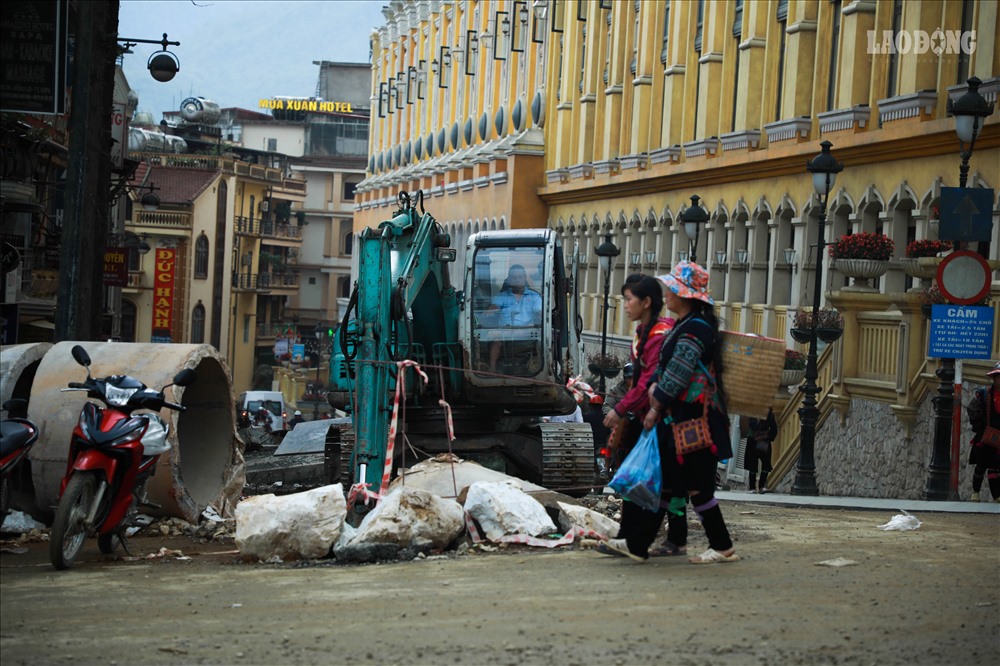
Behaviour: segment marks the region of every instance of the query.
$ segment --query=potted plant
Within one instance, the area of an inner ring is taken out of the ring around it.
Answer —
[[[783,371],[780,383],[783,386],[791,386],[799,384],[804,378],[806,366],[806,358],[804,354],[792,349],[786,349]]]
[[[888,269],[888,263],[893,255],[895,244],[887,235],[879,233],[861,232],[842,236],[829,246],[830,257],[836,262],[836,269],[849,277],[854,278],[854,284],[844,289],[855,291],[874,291],[869,280],[882,276]]]
[[[623,365],[620,358],[612,354],[593,353],[587,358],[589,370],[595,375],[602,375],[607,378],[615,378],[619,373]]]
[[[816,312],[816,328],[818,338],[830,344],[840,338],[843,331],[843,315],[834,308],[822,308]],[[798,311],[794,317],[791,332],[793,339],[800,343],[804,344],[809,342],[813,325],[813,308],[805,308]]]
[[[932,316],[932,306],[948,304],[949,302],[941,292],[936,283],[932,283],[930,287],[921,291],[921,309],[922,313],[926,319],[930,320]],[[969,305],[989,305],[990,297],[987,293],[981,300]]]
[[[901,268],[911,277],[929,280],[935,276],[938,265],[941,261],[940,253],[952,250],[952,244],[948,241],[922,239],[913,241],[906,246],[905,257],[900,259]],[[910,291],[919,291],[919,288],[915,288]]]

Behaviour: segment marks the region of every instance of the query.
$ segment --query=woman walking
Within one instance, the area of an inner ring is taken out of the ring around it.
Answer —
[[[674,327],[666,337],[661,350],[655,383],[650,387],[650,407],[644,419],[644,427],[660,427],[661,456],[665,472],[665,486],[687,493],[708,538],[709,548],[701,555],[688,559],[694,565],[738,561],[720,506],[714,496],[717,461],[732,457],[724,384],[719,325],[713,309],[714,302],[708,292],[709,273],[697,264],[683,261],[676,264],[670,274],[658,278],[663,282],[666,306],[678,316]],[[709,446],[681,455],[675,443],[672,426],[703,417],[707,418]],[[660,526],[651,521],[640,538],[646,543],[652,543]]]
[[[604,422],[605,427],[621,429],[621,436],[617,438],[620,450],[612,453],[621,461],[636,443],[642,430],[641,423],[649,406],[648,389],[655,373],[664,336],[673,324],[673,319],[660,317],[663,305],[663,293],[659,281],[654,277],[635,274],[628,278],[621,291],[624,301],[624,310],[629,319],[638,324],[631,346],[630,359],[633,366],[633,382],[630,389],[618,400],[606,416]],[[629,501],[624,501],[622,507],[621,526],[617,538],[598,546],[598,550],[606,554],[629,555],[628,540],[646,532],[642,526],[648,522],[662,523],[662,512],[650,512]],[[674,517],[668,523],[668,540],[673,540],[675,555],[686,552],[686,516],[682,514],[679,518]],[[648,543],[642,549],[639,541],[634,541],[635,554],[644,560],[648,555]]]

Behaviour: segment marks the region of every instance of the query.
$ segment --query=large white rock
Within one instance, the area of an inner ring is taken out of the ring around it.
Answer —
[[[574,527],[578,527],[596,532],[607,538],[614,538],[618,533],[620,526],[616,521],[600,513],[581,506],[558,502],[560,511],[559,516],[560,527],[565,533]]]
[[[484,481],[492,482],[509,481],[526,491],[533,490],[544,490],[543,487],[531,483],[482,466],[478,463],[461,459],[457,456],[445,453],[423,461],[408,468],[392,481],[389,488],[390,492],[399,487],[403,487],[421,489],[442,497],[459,497],[463,491],[475,482]]]
[[[236,527],[235,543],[243,556],[268,560],[275,556],[284,560],[325,557],[340,535],[346,513],[346,503],[341,484],[335,484],[295,494],[280,496],[270,494],[251,497],[239,503],[235,509]]]
[[[415,546],[430,543],[434,549],[444,549],[464,531],[464,515],[461,505],[451,499],[445,499],[422,490],[403,487],[390,492],[371,513],[365,516],[350,546],[367,543],[374,544],[393,544],[403,547]]]
[[[479,523],[488,539],[495,540],[507,534],[523,534],[534,536],[555,532],[556,527],[542,505],[515,485],[507,482],[476,482],[469,487],[465,503],[465,510]]]

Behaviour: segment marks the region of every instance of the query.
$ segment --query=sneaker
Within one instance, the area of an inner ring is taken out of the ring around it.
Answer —
[[[978,492],[973,492],[970,496],[969,501],[974,502],[980,502],[980,493]]]
[[[749,495],[750,494],[756,494],[757,491],[756,490],[751,488],[747,491]]]
[[[762,494],[766,494],[769,492],[766,488],[762,488],[759,490],[759,494],[764,495]]]

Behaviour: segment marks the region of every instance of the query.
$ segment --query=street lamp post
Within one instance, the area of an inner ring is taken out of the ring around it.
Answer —
[[[595,249],[604,278],[604,290],[601,347],[601,354],[602,358],[606,355],[607,341],[607,323],[609,307],[609,297],[611,273],[614,268],[616,259],[620,252],[619,248],[611,241],[611,232],[605,234],[605,241]],[[604,395],[606,386],[606,379],[602,367],[599,379],[599,393]]]
[[[699,195],[691,195],[691,205],[680,215],[680,219],[684,226],[685,232],[689,239],[690,247],[688,260],[693,263],[697,263],[697,247],[700,228],[709,221],[709,215],[701,207],[699,203],[700,199]]]
[[[817,362],[817,315],[821,305],[823,260],[826,245],[825,234],[826,209],[829,194],[834,185],[837,173],[843,171],[843,164],[836,161],[830,151],[832,144],[828,141],[822,141],[822,152],[807,164],[807,170],[812,174],[814,188],[820,200],[818,223],[816,273],[814,278],[813,313],[810,334],[804,385],[800,389],[804,395],[802,407],[798,411],[800,418],[800,451],[791,492],[798,495],[819,495],[819,490],[816,482],[814,454],[816,427],[819,414],[817,396],[820,390],[816,382],[818,377]]]
[[[954,402],[955,360],[951,358],[942,358],[935,373],[939,380],[938,393],[932,399],[935,422],[933,449],[923,496],[928,500],[947,500],[949,496],[949,485],[951,469],[951,445]],[[978,77],[972,77],[967,80],[969,90],[955,101],[948,100],[948,113],[956,118],[956,131],[960,144],[960,167],[959,188],[966,188],[970,161],[977,137],[986,117],[992,114],[993,106],[977,91],[982,82]],[[961,242],[955,242],[955,250],[962,250]]]

